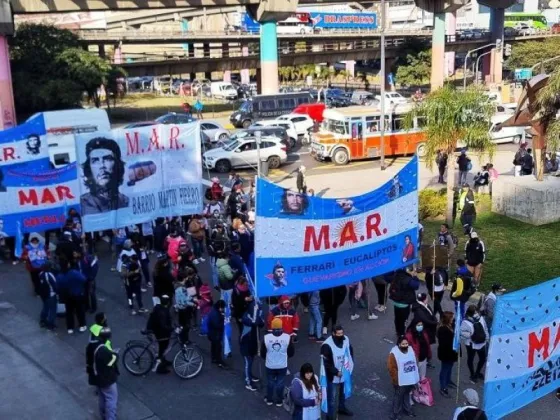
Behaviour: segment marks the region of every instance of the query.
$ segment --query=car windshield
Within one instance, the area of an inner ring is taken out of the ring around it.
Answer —
[[[233,150],[240,145],[240,142],[236,140],[231,140],[231,141],[225,144],[224,143],[223,149],[226,151],[231,151]]]
[[[249,101],[245,101],[243,102],[242,102],[239,108],[239,111],[244,112],[250,112],[251,110],[251,104]]]
[[[233,141],[234,140],[236,140],[241,139],[249,136],[251,134],[247,131],[239,131],[235,133],[229,138]]]

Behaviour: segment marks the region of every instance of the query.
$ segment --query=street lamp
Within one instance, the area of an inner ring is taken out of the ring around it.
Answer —
[[[466,74],[467,64],[467,60],[471,53],[490,47],[496,46],[496,43],[491,43],[468,51],[465,57],[464,63],[463,76],[463,88],[466,89]]]
[[[482,57],[488,55],[489,53],[490,55],[492,51],[488,51],[478,56],[475,65],[475,84],[478,84],[478,76],[479,62]]]

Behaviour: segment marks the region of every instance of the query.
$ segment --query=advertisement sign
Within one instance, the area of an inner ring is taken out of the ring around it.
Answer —
[[[338,13],[316,12],[311,12],[311,20],[315,28],[326,28],[365,29],[377,29],[377,13]]]
[[[485,377],[484,396],[484,409],[489,419],[499,419],[556,390],[560,385],[560,277],[547,282],[498,297],[495,312]]]
[[[407,266],[416,261],[418,230],[418,161],[416,156],[392,179],[379,188],[360,196],[335,199],[312,197],[282,188],[259,178],[257,182],[257,193],[255,250],[256,262],[255,276],[257,295],[262,297],[286,294],[291,295],[355,282]]]
[[[519,68],[514,70],[514,79],[517,80],[528,80],[532,78],[532,69],[530,68]]]
[[[122,129],[105,132],[90,133],[77,136],[76,152],[80,177],[80,200],[82,220],[85,232],[112,229],[144,222],[157,218],[201,213],[202,207],[202,178],[200,132],[199,123],[178,125],[159,125],[130,129]]]

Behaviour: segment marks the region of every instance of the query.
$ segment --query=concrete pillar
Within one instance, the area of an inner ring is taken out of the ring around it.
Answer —
[[[249,84],[250,82],[250,74],[249,69],[244,68],[246,69],[241,69],[240,73],[241,83],[244,84]],[[244,58],[245,57],[249,55],[249,47],[247,43],[242,43],[241,46],[241,54]]]
[[[261,70],[261,76],[262,94],[275,94],[279,91],[278,68],[278,48],[276,22],[263,22],[261,25],[260,48]]]
[[[348,72],[349,77],[354,77],[355,75],[355,69],[356,61],[351,60],[345,62],[345,67],[347,74]]]
[[[0,35],[0,129],[2,130],[14,127],[16,124],[16,119],[12,81],[9,54],[9,49],[6,35]]]
[[[445,13],[434,13],[434,26],[432,40],[432,57],[431,80],[431,90],[433,91],[443,86],[445,78],[444,75],[445,45]]]
[[[226,82],[231,82],[231,71],[229,70],[225,70],[223,73],[223,81]]]
[[[446,13],[446,21],[445,19],[446,27],[446,32],[447,36],[451,36],[452,37],[456,35],[456,11],[451,13]],[[445,73],[448,77],[452,76],[455,72],[455,52],[450,51],[445,53]]]
[[[113,60],[114,64],[122,64],[123,62],[122,46],[119,43],[114,49],[114,56]]]
[[[490,81],[497,84],[502,82],[503,64],[502,55],[502,51],[504,39],[504,31],[505,9],[491,9],[490,23],[491,37],[492,43],[501,44],[502,48],[498,49],[494,49],[491,55],[491,68]]]
[[[104,58],[106,57],[105,49],[105,45],[103,44],[99,44],[98,47],[98,51],[99,57]]]
[[[189,59],[195,57],[195,48],[194,43],[188,43],[187,46],[187,54]]]

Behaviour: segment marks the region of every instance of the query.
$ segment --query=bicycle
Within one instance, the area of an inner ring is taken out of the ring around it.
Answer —
[[[126,343],[125,349],[122,356],[122,363],[125,369],[131,374],[135,376],[141,376],[145,375],[154,368],[157,357],[157,344],[159,340],[155,337],[151,331],[142,330],[141,334],[146,336],[146,340],[132,340]],[[189,346],[181,341],[180,331],[174,330],[169,341],[174,343],[167,348],[166,354],[170,352],[175,346],[179,345],[180,349],[174,356],[172,364],[175,374],[182,379],[191,379],[197,376],[201,372],[204,360],[202,355],[195,344]]]

